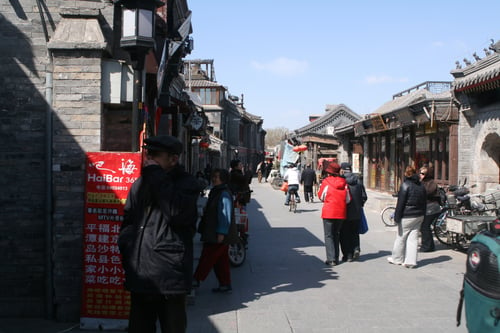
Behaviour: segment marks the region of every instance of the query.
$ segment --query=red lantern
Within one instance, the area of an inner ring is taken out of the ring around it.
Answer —
[[[293,151],[296,152],[302,152],[307,150],[307,146],[305,145],[301,145],[293,147]]]

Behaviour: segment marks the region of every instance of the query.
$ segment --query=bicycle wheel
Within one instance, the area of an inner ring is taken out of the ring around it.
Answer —
[[[446,213],[442,213],[433,223],[433,228],[434,234],[440,243],[444,244],[445,245],[450,246],[453,244],[454,240],[453,241],[453,236],[446,228],[446,219],[447,215]]]
[[[244,262],[246,258],[246,249],[244,244],[242,243],[238,243],[234,244],[230,244],[228,250],[229,260],[232,267],[237,267],[241,266]]]
[[[295,199],[291,197],[290,199],[289,206],[289,211],[292,212],[292,211],[295,212],[295,208],[296,204]]]
[[[382,210],[380,215],[381,215],[382,222],[387,226],[395,226],[396,224],[395,220],[394,219],[395,207],[393,206],[389,206],[387,207],[386,207]]]

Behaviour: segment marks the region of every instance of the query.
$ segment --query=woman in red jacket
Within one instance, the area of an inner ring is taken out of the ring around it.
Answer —
[[[346,218],[346,205],[347,187],[346,180],[340,174],[340,167],[336,162],[331,162],[324,171],[327,173],[327,177],[322,181],[318,194],[318,198],[324,203],[323,205],[321,217],[323,220],[326,256],[325,264],[329,266],[336,266],[339,262],[339,243],[340,231],[342,224]]]

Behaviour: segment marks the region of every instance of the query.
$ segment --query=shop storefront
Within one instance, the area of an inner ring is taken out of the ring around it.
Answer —
[[[416,168],[426,165],[434,169],[434,177],[439,184],[445,185],[456,182],[457,175],[456,164],[449,162],[457,159],[457,138],[458,118],[457,107],[453,101],[449,90],[433,94],[431,81],[424,84],[413,88],[404,93],[395,95],[394,99],[383,106],[368,118],[354,124],[354,136],[363,139],[365,146],[366,169],[365,174],[365,184],[368,188],[391,193],[397,192],[403,178],[404,169],[408,166],[412,166]]]

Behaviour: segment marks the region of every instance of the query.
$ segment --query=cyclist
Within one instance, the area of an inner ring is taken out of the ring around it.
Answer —
[[[300,179],[300,174],[295,164],[291,163],[288,168],[284,175],[283,180],[287,182],[288,182],[288,189],[285,202],[284,205],[289,205],[290,197],[290,193],[293,192],[295,193],[297,203],[300,203],[299,189]]]

